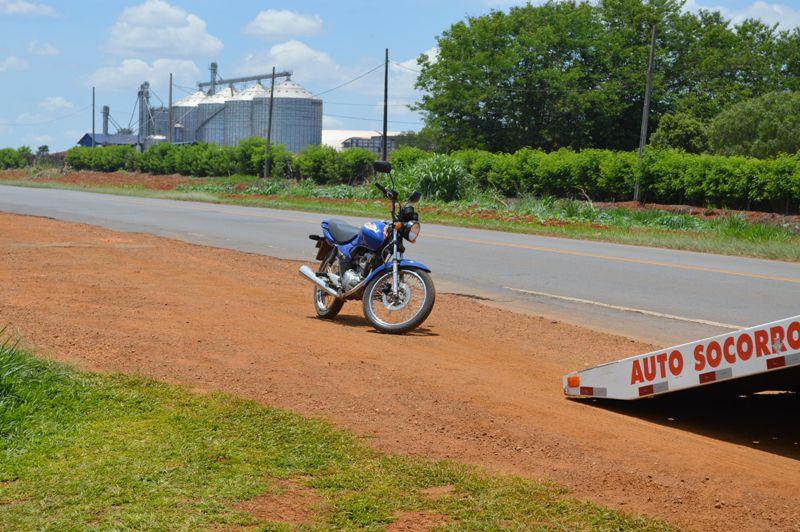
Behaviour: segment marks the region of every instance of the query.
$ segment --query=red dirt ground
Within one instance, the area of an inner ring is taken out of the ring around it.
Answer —
[[[426,326],[414,334],[398,337],[376,334],[361,317],[359,304],[347,304],[340,319],[328,323],[314,318],[310,289],[296,274],[297,264],[265,257],[39,218],[0,214],[0,322],[12,324],[40,352],[95,370],[142,374],[204,390],[223,390],[305,414],[326,418],[361,435],[381,450],[464,461],[569,486],[576,496],[635,513],[646,513],[695,530],[800,528],[800,475],[796,403],[771,405],[770,411],[785,414],[784,429],[758,425],[762,416],[720,401],[654,409],[655,402],[640,402],[618,409],[565,400],[560,387],[560,375],[570,370],[649,350],[650,346],[582,328],[489,307],[463,297],[442,294]],[[711,412],[706,420],[694,424],[683,419],[703,408]]]
[[[32,181],[53,182],[94,187],[126,187],[137,186],[155,190],[175,190],[179,185],[202,182],[198,179],[179,175],[154,175],[141,173],[121,172],[71,172],[67,173],[53,172],[45,172],[38,176],[31,176],[29,172],[24,170],[0,171],[0,180],[13,180],[28,179]]]

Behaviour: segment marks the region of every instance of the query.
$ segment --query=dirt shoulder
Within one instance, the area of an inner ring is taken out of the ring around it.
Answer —
[[[383,450],[465,461],[564,484],[581,497],[629,511],[661,517],[690,529],[723,529],[734,523],[742,529],[800,528],[800,511],[796,504],[800,478],[797,424],[779,419],[797,411],[796,398],[746,402],[742,408],[722,399],[703,405],[647,402],[615,411],[563,399],[559,377],[569,370],[648,350],[651,346],[569,325],[489,307],[462,297],[443,294],[425,328],[413,335],[394,337],[374,333],[361,316],[359,304],[347,304],[339,320],[325,323],[314,318],[309,286],[297,277],[297,264],[265,257],[39,218],[0,214],[0,321],[12,324],[38,348],[88,369],[142,374],[203,390],[220,389],[308,415],[325,417],[368,438]],[[781,414],[772,421],[762,413],[767,411]]]

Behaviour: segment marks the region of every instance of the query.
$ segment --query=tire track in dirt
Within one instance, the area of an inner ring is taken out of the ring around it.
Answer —
[[[734,523],[742,529],[800,528],[800,514],[795,501],[800,485],[799,453],[781,440],[766,451],[735,442],[753,437],[746,428],[683,430],[647,415],[628,415],[563,399],[559,378],[565,371],[649,350],[652,346],[582,328],[489,307],[462,297],[443,294],[426,326],[415,334],[399,337],[375,334],[360,315],[360,304],[348,303],[338,321],[324,322],[314,318],[309,285],[296,277],[297,264],[261,256],[202,247],[145,235],[123,233],[40,218],[0,215],[0,322],[14,324],[31,343],[58,358],[93,370],[138,373],[204,390],[223,390],[309,415],[327,418],[364,436],[382,450],[464,461],[531,477],[555,481],[571,488],[577,496],[629,511],[650,514],[692,529],[723,529]]]

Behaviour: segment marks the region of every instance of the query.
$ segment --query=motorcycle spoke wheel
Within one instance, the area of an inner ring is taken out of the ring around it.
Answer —
[[[370,313],[378,324],[387,327],[402,327],[412,322],[425,308],[425,303],[428,296],[427,287],[420,275],[412,270],[401,270],[398,274],[398,294],[392,294],[392,276],[391,271],[381,277],[370,294],[369,301]]]

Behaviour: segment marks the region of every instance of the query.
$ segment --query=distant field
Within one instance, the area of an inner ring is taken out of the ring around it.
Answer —
[[[588,201],[560,200],[549,198],[522,198],[512,200],[489,194],[481,194],[467,201],[452,202],[424,201],[420,204],[423,221],[497,230],[574,238],[791,261],[800,261],[800,217],[699,209],[643,209],[630,206],[596,205]],[[381,217],[387,215],[387,206],[371,186],[316,185],[309,181],[295,182],[279,180],[262,183],[252,176],[236,176],[220,178],[194,178],[118,172],[112,173],[85,172],[62,174],[52,171],[41,172],[23,170],[0,172],[0,182],[13,185],[78,189],[107,193],[279,208],[348,215]]]
[[[79,372],[34,358],[6,343],[0,349],[0,521],[4,530],[65,529],[203,529],[259,526],[271,530],[302,526],[310,528],[382,528],[392,523],[411,529],[441,527],[452,529],[555,528],[577,530],[661,530],[669,527],[652,519],[636,518],[570,498],[562,489],[513,477],[493,476],[469,466],[378,454],[350,435],[323,423],[221,394],[197,395],[177,387],[139,378]]]

